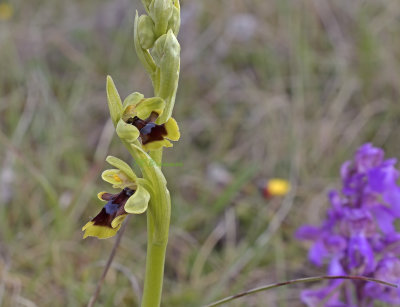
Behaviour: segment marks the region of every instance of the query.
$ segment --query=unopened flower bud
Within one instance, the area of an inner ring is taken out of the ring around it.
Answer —
[[[154,31],[154,23],[150,17],[146,15],[143,15],[139,17],[138,24],[138,36],[140,44],[143,49],[148,49],[152,48],[156,39],[156,37]]]
[[[138,12],[136,11],[134,27],[134,41],[135,49],[137,53],[139,59],[142,63],[147,71],[151,76],[155,73],[156,67],[156,66],[152,57],[147,49],[145,49],[141,46],[141,42],[139,40],[139,19]]]
[[[171,0],[153,0],[150,5],[149,8],[149,14],[155,24],[155,32],[157,37],[159,37],[167,32],[168,26],[169,21],[173,13],[173,7],[174,7]]]
[[[180,11],[179,7],[173,6],[172,14],[170,19],[168,23],[168,29],[171,29],[175,35],[176,36],[178,36],[180,25]],[[177,3],[179,3],[178,0]]]
[[[160,124],[168,120],[171,115],[172,109],[174,105],[175,97],[179,79],[180,57],[180,46],[172,30],[169,30],[167,34],[162,35],[155,43],[152,52],[156,65],[159,67],[160,71],[159,87],[156,94],[165,100],[166,104],[164,111],[159,120]]]
[[[157,39],[154,45],[152,52],[153,57],[156,64],[158,66],[163,70],[169,70],[173,67],[173,68],[177,68],[176,62],[179,61],[180,55],[180,45],[171,29],[168,33],[163,35]]]

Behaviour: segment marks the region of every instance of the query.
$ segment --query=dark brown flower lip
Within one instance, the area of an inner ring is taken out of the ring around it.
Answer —
[[[123,215],[128,213],[124,210],[124,205],[131,195],[132,196],[135,191],[128,188],[124,188],[120,193],[116,194],[107,193],[103,193],[101,196],[102,199],[108,201],[102,209],[98,215],[91,220],[95,225],[99,226],[103,226],[112,228],[112,221],[118,216]]]
[[[157,120],[158,115],[156,112],[152,112],[150,116],[145,120],[140,119],[136,116],[133,118],[129,118],[127,121],[128,124],[132,124],[134,126],[139,130],[143,146],[144,145],[151,142],[163,140],[166,135],[167,135],[167,131],[164,124],[159,125],[155,123],[156,118]]]

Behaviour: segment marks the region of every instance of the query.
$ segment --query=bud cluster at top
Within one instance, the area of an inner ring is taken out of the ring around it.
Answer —
[[[158,38],[165,34],[171,29],[175,36],[177,36],[179,31],[180,23],[180,9],[178,1],[153,0],[151,1],[143,1],[146,11],[149,15],[140,15],[138,22],[138,30],[140,46],[144,49],[151,49]]]
[[[312,263],[318,266],[328,262],[328,275],[356,275],[370,277],[398,284],[400,283],[400,233],[396,230],[395,223],[400,216],[400,188],[397,183],[399,172],[395,167],[396,159],[390,159],[384,160],[384,153],[382,149],[374,147],[370,144],[365,144],[358,149],[353,160],[345,162],[340,170],[343,184],[341,191],[334,190],[329,193],[330,206],[325,220],[321,227],[304,226],[299,229],[296,235],[299,239],[312,241],[313,244],[309,252],[309,258]],[[355,281],[333,280],[326,287],[315,290],[306,290],[302,292],[302,300],[309,306],[372,306],[376,300],[392,304],[400,304],[400,290],[365,281]]]
[[[180,63],[180,46],[176,38],[178,34],[180,26],[180,5],[178,0],[143,0],[147,15],[140,15],[140,18],[136,12],[134,39],[137,55],[149,74],[153,84],[155,96],[162,98],[165,102],[165,108],[157,123],[164,123],[170,118],[175,101],[176,91],[178,86]]]

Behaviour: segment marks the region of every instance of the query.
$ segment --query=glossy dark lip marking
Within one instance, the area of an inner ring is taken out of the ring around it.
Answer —
[[[163,140],[166,135],[167,135],[167,131],[164,124],[159,125],[155,123],[156,118],[157,120],[158,115],[156,112],[152,112],[149,117],[145,120],[140,119],[136,116],[133,118],[129,118],[127,121],[128,124],[132,124],[134,126],[139,130],[143,146],[144,145],[151,142]]]
[[[112,228],[111,224],[114,219],[118,216],[123,215],[128,213],[124,210],[124,206],[129,197],[133,195],[135,191],[128,188],[124,188],[120,193],[116,194],[105,193],[100,197],[104,200],[108,201],[97,216],[90,221],[94,222],[94,225],[107,227]]]

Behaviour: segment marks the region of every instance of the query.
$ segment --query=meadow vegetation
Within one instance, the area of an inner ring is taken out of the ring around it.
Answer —
[[[400,118],[400,2],[393,0],[336,1],[182,0],[182,23],[179,39],[182,51],[181,76],[174,112],[183,136],[164,156],[164,171],[172,197],[172,221],[166,263],[163,306],[201,306],[214,300],[255,286],[290,279],[324,274],[325,268],[319,270],[309,264],[307,258],[307,245],[295,239],[294,233],[301,224],[319,224],[329,204],[326,195],[328,190],[340,186],[339,167],[346,160],[352,157],[354,150],[367,141],[385,149],[387,156],[400,158],[399,126]],[[128,160],[129,156],[114,134],[106,102],[105,83],[107,74],[112,75],[122,96],[126,97],[134,88],[151,97],[151,85],[135,54],[133,44],[133,21],[135,9],[142,7],[138,1],[82,1],[14,0],[12,17],[0,19],[0,305],[7,306],[84,306],[92,294],[114,240],[82,239],[81,227],[96,213],[97,193],[110,187],[99,179],[108,153]],[[139,301],[145,264],[146,238],[145,215],[131,218],[113,265],[105,281],[99,300],[102,306],[136,306]],[[234,302],[228,306],[300,306],[299,293],[307,284],[259,294]],[[273,177],[286,178],[292,182],[291,194],[266,200],[258,191],[258,182]],[[228,173],[221,182],[218,169]]]

